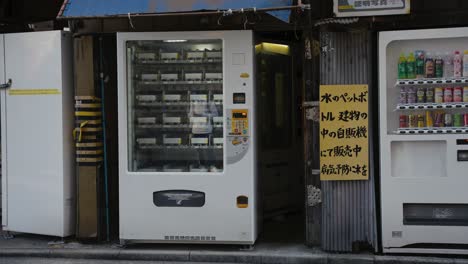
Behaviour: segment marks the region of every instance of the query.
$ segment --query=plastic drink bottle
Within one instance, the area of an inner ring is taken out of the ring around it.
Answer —
[[[416,63],[415,61],[416,67],[416,78],[424,78],[425,76],[425,56],[424,51],[420,50],[416,50],[415,52],[416,58]]]
[[[407,62],[404,53],[401,53],[399,58],[398,65],[398,79],[406,79],[407,77]]]
[[[466,50],[464,51],[463,62],[463,76],[468,77],[468,50]]]
[[[454,71],[453,60],[453,56],[450,52],[446,52],[444,58],[444,64],[443,73],[443,77],[448,78],[454,77],[453,76]]]
[[[461,77],[462,75],[462,57],[459,51],[455,51],[454,53],[453,64],[454,73],[454,77]]]
[[[425,66],[425,70],[426,78],[434,78],[435,76],[435,70],[434,59],[432,58],[432,54],[428,52],[427,54],[426,52]]]
[[[414,54],[413,52],[410,52],[408,58],[407,56],[406,69],[407,78],[410,79],[415,79],[416,77],[416,70],[415,68],[416,66]]]
[[[436,78],[440,78],[443,77],[443,69],[444,63],[442,58],[439,53],[437,53],[435,59],[434,63],[435,65],[435,76]]]

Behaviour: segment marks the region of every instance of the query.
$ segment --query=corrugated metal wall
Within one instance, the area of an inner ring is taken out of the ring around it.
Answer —
[[[349,252],[353,250],[353,242],[367,242],[377,250],[376,202],[375,195],[375,180],[373,158],[370,158],[369,181],[322,181],[322,249],[329,251]],[[320,36],[321,47],[320,66],[320,84],[369,84],[369,93],[371,100],[376,100],[377,93],[372,93],[378,87],[372,87],[371,79],[372,75],[371,44],[371,35],[367,32],[322,32]],[[372,138],[371,130],[369,130],[369,149],[370,157],[373,157]],[[370,111],[369,121],[371,127],[372,111]]]

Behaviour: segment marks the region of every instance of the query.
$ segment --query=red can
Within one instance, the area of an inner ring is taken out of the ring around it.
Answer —
[[[407,124],[408,116],[406,115],[400,115],[399,120],[399,126],[400,128],[404,128],[408,127],[408,122]]]
[[[464,126],[467,127],[468,127],[468,113],[464,114]]]

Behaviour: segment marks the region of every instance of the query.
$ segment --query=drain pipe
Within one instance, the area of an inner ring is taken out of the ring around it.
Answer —
[[[103,60],[102,37],[99,37],[100,69],[100,80],[101,100],[102,122],[103,146],[103,155],[104,155],[103,159],[104,173],[105,205],[105,209],[106,231],[106,240],[110,242],[109,211],[109,206],[108,183],[108,179],[107,156],[107,151],[106,128],[105,102],[104,81]]]

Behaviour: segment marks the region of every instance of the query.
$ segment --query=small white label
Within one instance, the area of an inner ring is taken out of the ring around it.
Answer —
[[[137,138],[136,140],[138,144],[143,145],[155,145],[157,141],[156,138]]]
[[[181,95],[177,94],[166,94],[163,96],[163,100],[166,101],[180,101],[181,99]]]
[[[179,117],[163,117],[163,123],[166,124],[180,124],[181,122],[181,118]]]
[[[154,53],[137,53],[136,56],[138,59],[143,60],[155,60],[156,58],[156,54]]]
[[[213,117],[213,123],[218,124],[222,124],[223,122],[223,117]]]
[[[185,76],[185,80],[201,80],[202,78],[202,73],[186,73]]]
[[[157,96],[155,95],[137,95],[136,98],[138,101],[143,102],[153,102],[157,100]]]
[[[209,58],[213,59],[218,58],[222,58],[222,52],[218,51],[207,51],[206,53],[206,57]]]
[[[158,74],[141,74],[141,79],[144,81],[153,81],[158,79]]]
[[[204,55],[204,53],[202,52],[187,52],[187,59],[202,59]]]
[[[205,79],[210,80],[218,80],[222,79],[222,73],[206,73],[205,75]]]
[[[208,118],[206,117],[190,117],[190,122],[193,123],[206,123],[208,122]]]
[[[177,53],[161,53],[161,59],[166,60],[174,59],[178,59],[179,54]]]
[[[191,143],[194,144],[204,145],[208,145],[208,138],[191,138]]]
[[[216,101],[223,101],[223,94],[214,94],[213,96],[213,100]]]
[[[173,80],[178,80],[178,74],[161,74],[161,79],[162,81]]]
[[[169,145],[180,145],[182,141],[182,139],[180,138],[164,138],[163,141],[164,144]]]
[[[156,122],[156,117],[139,117],[138,119],[138,123],[141,124],[155,124]]]
[[[194,95],[190,95],[190,101],[202,101],[206,102],[208,97],[206,94],[192,94]]]
[[[223,143],[223,138],[213,138],[213,144],[218,145],[222,145]]]

